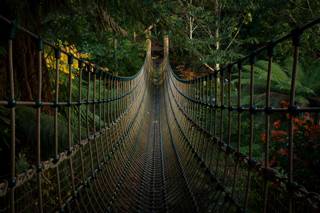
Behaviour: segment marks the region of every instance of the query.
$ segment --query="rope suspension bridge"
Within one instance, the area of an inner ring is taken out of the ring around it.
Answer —
[[[168,59],[169,47],[169,37],[165,36],[163,59],[154,61],[151,56],[151,41],[147,38],[149,45],[144,63],[137,75],[130,77],[116,76],[88,63],[21,27],[14,22],[0,16],[1,21],[8,24],[7,37],[7,67],[10,90],[8,100],[0,100],[0,104],[10,109],[11,138],[10,145],[10,177],[0,181],[0,212],[168,212],[319,212],[320,198],[319,194],[308,191],[293,180],[292,169],[294,141],[293,134],[293,119],[301,112],[320,112],[320,107],[300,108],[294,105],[295,85],[299,55],[299,48],[303,31],[319,23],[319,19],[295,29],[289,34],[277,40],[241,59],[205,76],[190,80],[181,79],[173,73]],[[37,47],[38,55],[34,60],[38,60],[38,100],[22,101],[15,100],[13,45],[16,29],[33,38]],[[290,101],[290,107],[286,109],[270,107],[270,79],[275,46],[292,38],[294,53]],[[30,168],[18,174],[15,167],[16,152],[15,147],[15,109],[21,106],[35,107],[36,113],[37,131],[34,136],[37,142],[36,147],[29,147],[36,150],[35,162]],[[288,177],[284,177],[269,166],[270,115],[274,112],[289,113]],[[41,58],[44,45],[54,49],[56,63],[55,96],[53,102],[41,102],[42,81]],[[254,68],[256,54],[267,54],[269,59],[265,109],[254,107]],[[47,160],[41,159],[41,109],[45,106],[54,107],[54,156]],[[254,114],[263,111],[266,115],[266,138],[264,154],[265,165],[253,159]],[[69,77],[69,98],[66,102],[59,99],[59,66],[62,53],[68,55]],[[245,59],[251,64],[250,105],[247,109],[241,105],[241,74]],[[68,107],[68,145],[59,148],[58,107]],[[242,112],[250,112],[249,153],[242,152],[240,143],[242,135],[241,122]],[[236,64],[239,71],[238,98],[238,106],[231,106],[231,85],[233,68]],[[72,143],[71,108],[78,109],[78,128],[76,132],[81,140],[76,143]],[[237,143],[231,145],[231,115],[237,112],[238,134]],[[79,86],[79,94],[76,100],[72,99],[72,86],[77,79]],[[87,94],[84,98],[81,90],[84,76],[87,80]],[[89,120],[89,111],[99,118],[98,122]],[[77,68],[78,78],[72,79],[72,69]],[[228,92],[228,102],[224,98],[224,92]],[[83,135],[82,128],[86,128],[86,135]],[[81,126],[84,118],[86,125]],[[223,83],[227,77],[229,83]],[[64,152],[57,152],[62,148]]]

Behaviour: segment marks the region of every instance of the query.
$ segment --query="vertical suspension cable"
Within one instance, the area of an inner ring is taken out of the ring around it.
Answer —
[[[67,106],[68,108],[68,142],[67,155],[71,155],[72,153],[71,144],[72,146],[71,129],[71,118],[72,94],[72,75],[73,57],[74,57],[71,53],[69,56],[68,54],[69,73],[69,90]],[[73,172],[72,161],[72,157],[69,157],[69,173],[71,181],[72,190],[72,194],[75,194],[74,174]],[[68,204],[68,201],[67,202]]]
[[[228,77],[229,75],[228,82],[228,113],[229,117],[228,122],[228,141],[227,143],[230,147],[231,143],[231,113],[232,109],[231,102],[231,85],[232,75],[233,69],[231,65],[229,65],[228,68]]]
[[[212,108],[214,107],[213,98],[213,91],[212,93],[213,86],[212,88],[213,80],[213,73],[210,73],[210,77],[209,75],[210,81],[210,88],[209,86],[210,94],[209,102],[210,104],[210,111],[209,128],[209,132],[212,133]],[[211,158],[210,158],[208,167],[211,169],[213,158],[213,151],[214,149],[212,148]],[[212,141],[208,140],[208,144]],[[212,144],[212,147],[214,147],[214,144]],[[209,146],[207,149],[209,150]]]
[[[85,175],[83,157],[83,148],[82,139],[81,128],[81,124],[82,110],[81,112],[82,99],[81,95],[82,89],[82,77],[83,63],[83,59],[82,59],[78,62],[79,72],[79,84],[78,103],[78,130],[79,146],[79,150],[81,169],[81,177],[82,181],[85,181]],[[84,206],[84,201],[82,200],[82,196],[80,196],[82,187],[81,185],[78,189],[77,187],[77,198],[80,199],[81,199],[82,207],[85,212],[89,212],[88,211],[85,204]]]
[[[303,32],[303,30],[302,29],[298,27],[292,31],[293,36],[292,37],[292,43],[294,47],[293,65],[291,78],[291,84],[289,114],[289,136],[288,157],[288,181],[287,188],[289,192],[288,201],[288,212],[292,212],[293,201],[292,201],[294,190],[293,190],[297,183],[293,182],[293,144],[294,132],[293,127],[294,129],[293,121],[296,114],[296,110],[298,107],[294,105],[295,101],[295,95],[297,71],[298,67],[299,53],[299,46],[301,46],[301,36]]]
[[[9,94],[8,107],[10,107],[10,179],[8,182],[8,186],[10,189],[10,193],[9,197],[10,203],[10,212],[13,213],[15,212],[15,207],[14,205],[15,201],[14,192],[14,188],[12,188],[16,185],[15,174],[15,107],[16,103],[14,95],[14,83],[13,62],[13,57],[12,46],[13,40],[15,36],[15,32],[17,27],[17,23],[13,22],[12,21],[10,28],[10,30],[8,34],[7,49],[8,53],[7,58],[8,69],[9,83]]]
[[[41,180],[41,174],[42,168],[40,164],[41,160],[40,156],[41,152],[40,145],[41,147],[40,140],[41,142],[40,133],[40,127],[41,129],[40,122],[40,114],[42,102],[41,103],[42,75],[42,67],[41,59],[43,47],[43,41],[42,37],[39,36],[37,45],[38,57],[38,74],[37,72],[38,78],[38,94],[37,99],[39,99],[35,101],[36,105],[37,116],[36,120],[37,138],[37,154],[36,158],[37,164],[36,169],[37,167],[37,174],[38,192],[39,208],[39,212],[43,213],[42,204],[42,199]]]
[[[54,111],[54,158],[53,162],[56,163],[59,161],[58,150],[58,111],[59,101],[58,97],[59,93],[59,63],[61,56],[61,47],[58,47],[55,51],[56,65],[56,69],[55,90],[55,94]],[[57,186],[57,192],[58,198],[59,208],[62,209],[61,191],[60,184],[60,180],[59,167],[57,166],[55,167]]]
[[[90,63],[87,67],[88,73],[88,83],[87,88],[86,113],[86,122],[87,134],[87,138],[88,142],[87,145],[89,149],[89,156],[91,175],[95,174],[94,173],[93,162],[92,150],[91,145],[92,138],[90,136],[89,116],[89,108],[90,100],[89,102],[90,95],[90,91],[91,71],[92,73],[91,68],[92,70]],[[86,194],[88,198],[90,204],[93,209],[95,209],[91,199],[91,196],[89,196],[89,191],[93,192],[92,191],[90,179],[92,178],[90,177],[85,180],[84,186],[86,186]],[[93,199],[96,199],[95,195],[94,197],[93,195]],[[95,122],[94,119],[96,118],[93,118],[93,122]],[[98,207],[100,208],[99,204]]]

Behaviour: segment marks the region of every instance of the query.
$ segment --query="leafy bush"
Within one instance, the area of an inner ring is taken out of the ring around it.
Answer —
[[[27,137],[25,139],[26,144],[24,144],[25,147],[29,147],[29,152],[28,157],[35,156],[37,155],[31,155],[36,151],[37,133],[36,110],[32,108],[28,107],[17,107],[16,112],[18,118],[17,125],[17,130]],[[54,155],[54,117],[45,114],[41,114],[40,119],[40,134],[41,160],[45,160]],[[60,152],[67,148],[68,144],[68,124],[58,119],[58,147]],[[71,127],[71,138],[72,144],[78,140],[78,131],[76,127]]]
[[[320,166],[319,162],[320,156],[320,125],[315,123],[308,113],[304,114],[294,118],[293,159],[293,174],[294,180],[310,189],[318,191],[320,190],[319,186],[320,182],[319,178],[320,176]],[[277,168],[281,172],[287,175],[288,171],[288,132],[281,130],[281,126],[285,121],[278,120],[273,124],[276,129],[270,134],[270,153],[269,166]],[[288,108],[290,104],[282,100],[283,108]],[[265,142],[265,132],[262,136],[262,141]],[[287,119],[289,118],[289,114],[286,115]]]

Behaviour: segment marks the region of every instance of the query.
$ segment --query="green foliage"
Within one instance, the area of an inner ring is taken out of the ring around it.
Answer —
[[[37,124],[36,120],[37,114],[35,109],[28,107],[18,107],[16,110],[17,117],[20,119],[17,122],[17,127],[26,137],[26,141],[29,141],[25,145],[29,147],[31,153],[35,152],[37,147],[36,143],[37,141]],[[40,119],[40,136],[41,158],[42,160],[46,160],[50,157],[54,155],[54,118],[51,116],[45,114],[41,114]],[[65,150],[68,146],[68,124],[60,120],[61,116],[58,116],[58,142],[59,152]],[[75,127],[71,127],[71,143],[74,144],[78,139],[77,130]]]
[[[26,157],[24,156],[18,156],[21,158],[17,158],[16,156],[16,170],[18,174],[20,174],[29,168],[30,166],[27,161]]]
[[[91,46],[86,49],[86,52],[90,53],[90,57],[88,58],[91,62],[100,66],[108,67],[111,71],[117,73],[122,76],[132,76],[137,73],[140,69],[143,63],[146,49],[142,46],[140,46],[135,42],[130,39],[126,38],[117,38],[117,47],[116,51],[113,47],[113,38],[105,38],[105,42],[103,44],[95,45]],[[116,65],[115,60],[119,60]]]
[[[139,22],[134,25],[132,23],[132,17],[123,15],[123,11],[111,10],[109,11],[112,16],[116,17],[117,22],[125,27],[129,37],[124,37],[114,33],[114,32],[110,27],[104,28],[102,32],[97,33],[97,24],[95,20],[93,20],[92,14],[87,12],[79,7],[74,10],[81,10],[74,13],[70,13],[52,14],[46,17],[42,27],[45,33],[45,37],[50,41],[58,43],[58,40],[68,42],[68,44],[62,44],[69,47],[70,51],[74,48],[73,45],[82,53],[87,53],[88,57],[84,59],[101,67],[107,67],[112,72],[124,76],[132,76],[138,72],[143,63],[145,51],[144,45],[139,43],[135,42],[133,36],[134,32],[139,35],[146,27],[141,25]],[[117,4],[108,3],[110,7],[117,7]],[[114,40],[117,39],[116,50],[114,47]],[[98,23],[100,29],[100,23]]]
[[[10,130],[9,125],[10,127],[10,118],[9,120],[8,116],[10,112],[10,109],[3,107],[5,106],[0,106],[0,120],[1,124],[0,133],[1,141],[3,141],[6,146],[7,147],[9,148]],[[2,151],[2,149],[0,146],[0,151]]]
[[[6,49],[4,47],[0,47],[0,54],[4,56],[5,58],[7,54],[7,53]]]
[[[309,66],[299,63],[297,71],[296,84],[296,96],[295,101],[301,104],[310,104],[309,99],[313,99],[317,100],[317,95],[320,91],[320,86],[319,82],[320,80],[319,63],[316,63]],[[281,65],[275,62],[272,63],[271,78],[271,105],[280,106],[280,101],[289,99],[291,88],[292,75],[293,57],[287,57],[281,64]],[[254,68],[254,76],[255,98],[255,106],[265,106],[266,90],[266,86],[268,70],[268,61],[260,60],[255,63]],[[241,103],[244,105],[249,105],[249,97],[250,95],[247,89],[250,84],[251,74],[251,65],[245,65],[244,68],[248,71],[243,71],[241,77],[242,77],[241,81],[243,90]],[[232,75],[238,78],[238,72]],[[234,79],[233,82],[238,82],[238,79]]]

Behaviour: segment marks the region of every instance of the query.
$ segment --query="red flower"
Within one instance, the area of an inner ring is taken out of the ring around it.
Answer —
[[[290,105],[290,103],[285,101],[281,101],[281,103],[283,106],[283,108],[288,108]]]
[[[277,152],[277,154],[286,155],[287,155],[288,150],[286,149],[281,148],[281,150],[280,148]]]
[[[300,119],[296,118],[294,118],[294,122],[297,123],[299,123]]]
[[[279,128],[280,126],[280,124],[281,120],[277,120],[279,121],[274,122],[273,126],[276,128]]]
[[[283,131],[275,130],[277,131],[274,131],[271,135],[271,137],[275,139],[276,140],[278,140],[278,137],[284,136],[289,134],[288,133]]]
[[[263,132],[261,139],[265,144],[266,137],[266,134],[264,133]]]

